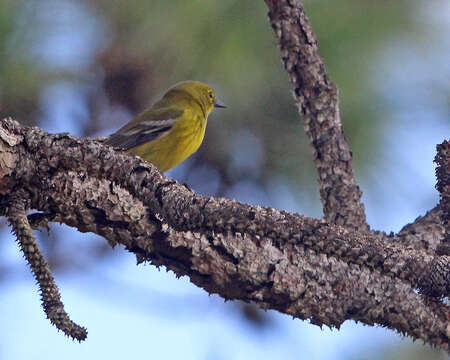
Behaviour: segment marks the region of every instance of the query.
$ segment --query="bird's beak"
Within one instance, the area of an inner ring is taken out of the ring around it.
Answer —
[[[214,107],[217,108],[227,108],[227,107],[224,103],[217,99],[214,102]]]

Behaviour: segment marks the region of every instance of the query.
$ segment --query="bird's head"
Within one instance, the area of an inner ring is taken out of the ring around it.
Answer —
[[[201,82],[195,81],[185,81],[176,84],[169,89],[165,96],[186,96],[191,98],[199,104],[207,117],[215,107],[220,108],[225,108],[226,106],[224,103],[217,99],[214,90],[209,86]]]

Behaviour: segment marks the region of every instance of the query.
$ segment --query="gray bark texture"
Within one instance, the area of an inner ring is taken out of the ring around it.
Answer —
[[[323,62],[318,55],[317,42],[300,1],[291,0],[267,1],[270,22],[280,45],[283,61],[294,87],[294,96],[313,147],[325,219],[316,219],[271,208],[248,205],[224,198],[203,197],[163,175],[152,165],[139,158],[120,152],[91,139],[78,139],[67,134],[49,134],[36,127],[26,127],[8,118],[0,122],[0,215],[8,216],[21,244],[33,244],[28,227],[38,228],[52,222],[64,223],[83,232],[92,232],[102,236],[113,246],[119,243],[137,256],[138,262],[148,261],[157,266],[164,265],[179,276],[186,275],[198,286],[225,299],[238,299],[253,303],[264,309],[274,309],[300,319],[308,319],[314,324],[339,328],[345,320],[355,320],[370,325],[378,324],[450,352],[450,308],[442,299],[449,296],[449,253],[445,251],[448,238],[449,200],[449,142],[439,145],[436,159],[440,204],[395,235],[371,230],[366,222],[360,191],[353,176],[352,156],[344,136],[339,114],[337,87],[328,79]],[[65,333],[82,341],[81,327],[77,327],[67,319]],[[41,274],[39,255],[30,264],[35,274]],[[24,220],[23,213],[30,208],[38,211]],[[58,311],[63,313],[62,302]]]

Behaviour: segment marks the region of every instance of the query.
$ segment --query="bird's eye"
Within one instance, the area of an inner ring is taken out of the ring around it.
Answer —
[[[213,93],[211,90],[209,93],[209,96],[212,100],[214,97]]]

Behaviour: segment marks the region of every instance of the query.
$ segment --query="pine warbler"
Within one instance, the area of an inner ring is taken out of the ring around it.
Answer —
[[[127,124],[106,139],[105,143],[114,147],[120,148],[132,154],[137,155],[156,166],[160,171],[165,172],[178,165],[185,160],[197,150],[203,141],[208,116],[214,107],[223,108],[227,106],[217,99],[213,90],[208,85],[195,81],[185,81],[177,84],[170,88],[162,98],[151,107],[138,115]]]

